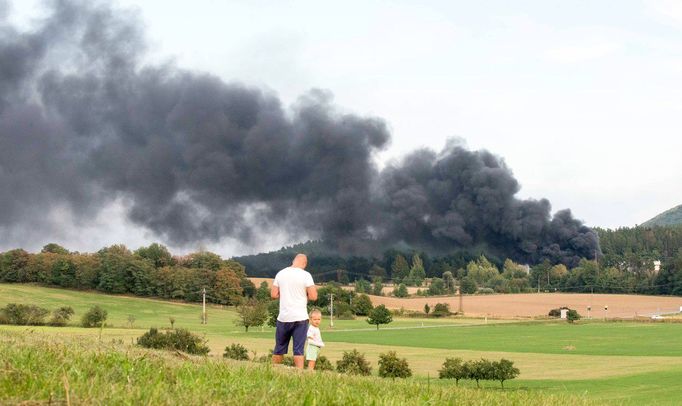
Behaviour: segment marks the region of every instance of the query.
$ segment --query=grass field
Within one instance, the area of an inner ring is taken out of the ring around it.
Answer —
[[[657,403],[674,404],[682,395],[682,390],[677,382],[682,375],[682,324],[654,323],[623,323],[585,322],[574,325],[556,322],[488,323],[481,319],[399,319],[377,331],[362,319],[335,321],[334,329],[328,328],[328,320],[324,320],[323,337],[327,344],[323,353],[334,362],[341,357],[343,351],[355,348],[366,354],[376,372],[378,355],[389,350],[396,350],[400,356],[408,359],[416,377],[409,380],[437,387],[448,386],[452,383],[433,379],[445,358],[457,356],[467,359],[487,358],[491,359],[508,358],[522,371],[519,378],[504,385],[514,390],[559,394],[584,395],[593,400],[627,404]],[[240,342],[258,355],[266,354],[273,346],[273,330],[269,328],[253,328],[247,333],[233,324],[235,313],[231,308],[210,307],[208,325],[200,324],[200,305],[54,289],[25,285],[0,285],[0,308],[9,302],[35,303],[51,309],[68,303],[76,309],[76,318],[92,305],[99,304],[109,311],[111,326],[103,330],[101,343],[130,344],[150,326],[169,326],[168,317],[176,317],[176,327],[183,327],[204,334],[214,355],[220,356],[224,347],[233,342]],[[86,340],[96,340],[100,329],[83,329],[75,326],[62,327],[38,327],[0,326],[0,332],[47,338],[53,342],[81,337]],[[487,382],[488,390],[499,391],[499,383]],[[136,319],[132,328],[128,325],[127,316],[132,313]],[[465,382],[465,387],[476,384]]]
[[[517,389],[488,391],[437,385],[417,380],[387,381],[379,378],[343,376],[332,372],[314,373],[250,362],[241,362],[211,358],[180,356],[170,352],[156,351],[105,344],[92,340],[56,339],[24,333],[0,331],[0,359],[6,360],[0,372],[0,404],[91,404],[114,405],[145,404],[195,404],[354,405],[451,404],[474,405],[558,405],[595,404],[583,396],[573,396],[565,394],[548,394],[533,390]]]

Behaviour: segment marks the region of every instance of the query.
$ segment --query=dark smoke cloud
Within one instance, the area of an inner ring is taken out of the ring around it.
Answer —
[[[255,246],[267,230],[284,230],[297,241],[301,236],[322,238],[344,252],[361,252],[375,245],[365,243],[369,238],[384,245],[403,243],[433,251],[482,246],[518,259],[563,261],[578,256],[592,256],[598,246],[595,235],[565,211],[551,218],[548,201],[522,201],[513,197],[520,187],[502,161],[487,151],[469,151],[453,144],[439,154],[428,150],[417,151],[379,173],[372,156],[386,147],[391,137],[383,120],[337,112],[330,93],[315,89],[304,95],[288,110],[274,94],[237,83],[226,83],[210,74],[182,70],[171,64],[155,66],[143,63],[146,46],[139,18],[134,13],[113,9],[104,3],[68,0],[51,1],[52,13],[36,29],[21,31],[2,20],[4,5],[0,2],[0,230],[11,234],[42,217],[48,230],[46,214],[55,207],[65,208],[84,221],[98,213],[102,206],[119,198],[127,202],[128,219],[148,229],[163,240],[177,246],[232,237]]]
[[[536,262],[547,259],[553,262],[576,264],[580,257],[594,257],[598,250],[597,235],[591,230],[573,218],[569,210],[559,211],[552,219],[550,215],[551,206],[547,200],[520,200],[514,197],[521,187],[503,161],[487,151],[470,151],[453,141],[439,154],[429,150],[415,151],[401,162],[388,166],[381,175],[380,205],[382,209],[382,235],[390,241],[398,237],[410,245],[432,251],[446,252],[456,247],[478,247],[504,257],[526,262]]]

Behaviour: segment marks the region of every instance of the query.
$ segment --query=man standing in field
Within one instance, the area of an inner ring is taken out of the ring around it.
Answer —
[[[293,336],[293,343],[294,363],[297,368],[304,369],[304,349],[308,328],[308,319],[307,302],[317,300],[317,291],[311,274],[305,270],[307,263],[307,257],[303,254],[297,254],[294,259],[292,265],[279,271],[275,277],[271,290],[271,298],[276,299],[280,298],[279,313],[276,324],[276,342],[273,354],[273,364],[282,364],[283,355],[287,353],[290,340]]]

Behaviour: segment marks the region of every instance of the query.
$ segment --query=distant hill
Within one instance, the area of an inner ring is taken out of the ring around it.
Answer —
[[[643,223],[640,225],[646,227],[659,226],[663,226],[682,225],[682,205],[680,205],[662,213]]]

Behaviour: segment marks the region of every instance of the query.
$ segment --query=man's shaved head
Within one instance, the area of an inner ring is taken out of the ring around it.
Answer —
[[[300,253],[295,256],[291,266],[303,269],[307,266],[307,256],[304,254]]]

